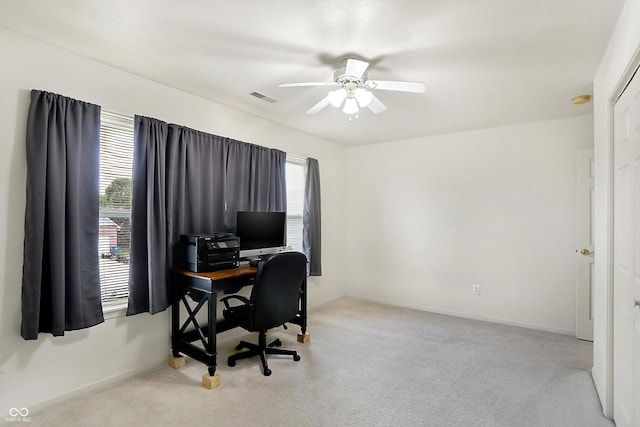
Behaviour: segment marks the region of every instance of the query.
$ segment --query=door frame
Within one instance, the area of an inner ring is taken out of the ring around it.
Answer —
[[[624,71],[620,76],[607,101],[606,108],[606,159],[601,159],[607,163],[606,190],[606,243],[602,252],[598,246],[596,250],[596,256],[603,253],[605,257],[606,279],[605,287],[606,291],[606,359],[605,363],[606,369],[606,378],[604,384],[598,384],[605,388],[597,391],[605,394],[600,397],[603,408],[604,415],[613,420],[613,407],[614,335],[614,301],[613,297],[614,247],[614,182],[615,164],[614,151],[615,117],[614,108],[616,103],[640,67],[640,45],[628,61]]]

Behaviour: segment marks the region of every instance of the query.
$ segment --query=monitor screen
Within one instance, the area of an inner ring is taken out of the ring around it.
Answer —
[[[263,249],[274,248],[281,248],[286,246],[286,212],[281,212],[238,211],[237,214],[236,236],[240,239],[240,251],[258,250],[257,254],[267,253],[270,251],[259,251]]]

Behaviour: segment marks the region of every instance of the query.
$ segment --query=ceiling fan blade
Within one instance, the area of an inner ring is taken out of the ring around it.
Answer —
[[[287,83],[279,84],[278,87],[296,87],[317,86],[333,86],[337,85],[337,83],[333,81],[328,81],[330,82],[309,82],[291,83]]]
[[[396,81],[369,80],[364,84],[368,87],[372,89],[398,91],[417,93],[425,93],[425,84],[422,82]]]
[[[317,113],[328,105],[329,105],[330,101],[329,102],[329,97],[327,96],[320,101],[305,113],[308,114],[315,114]]]
[[[360,79],[366,70],[370,63],[355,59],[347,59],[345,70],[345,75],[352,76],[356,77],[356,78]]]
[[[374,95],[373,95],[371,100],[367,107],[374,113],[377,114],[382,112],[386,110],[388,108]]]

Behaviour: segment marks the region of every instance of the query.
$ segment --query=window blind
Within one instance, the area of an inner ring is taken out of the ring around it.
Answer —
[[[103,304],[108,305],[125,303],[128,295],[130,239],[131,231],[131,188],[134,142],[134,117],[102,110],[101,114],[100,137],[100,217],[98,257],[99,255],[101,292]]]
[[[305,159],[301,159],[289,156],[288,155],[286,163],[286,178],[287,200],[287,245],[296,251],[302,252],[304,192],[305,184]]]

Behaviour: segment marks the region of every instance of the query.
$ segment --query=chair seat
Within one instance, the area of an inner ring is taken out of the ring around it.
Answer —
[[[251,332],[254,332],[251,327],[251,319],[252,311],[250,306],[246,305],[242,305],[223,310],[223,316],[225,319],[235,323]]]

